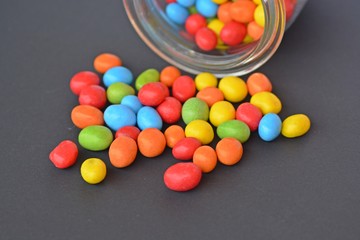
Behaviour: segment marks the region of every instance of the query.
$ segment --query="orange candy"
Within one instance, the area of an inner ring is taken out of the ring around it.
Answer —
[[[218,9],[217,14],[218,19],[222,22],[224,23],[228,23],[228,22],[232,21],[232,19],[230,11],[232,3],[233,2],[226,2],[228,3],[221,4]]]
[[[252,96],[257,93],[266,91],[267,92],[271,92],[272,90],[272,85],[268,77],[265,75],[261,73],[254,73],[250,75],[247,80],[247,86],[249,94]]]
[[[140,132],[137,139],[138,146],[140,153],[146,157],[154,157],[158,156],[163,153],[164,150],[166,146],[166,140],[164,134],[159,130],[155,128],[147,128]]]
[[[173,66],[167,66],[161,71],[160,76],[160,82],[164,83],[167,87],[171,87],[176,79],[181,76],[181,73],[179,69]]]
[[[216,166],[217,162],[217,156],[216,152],[212,147],[208,146],[202,146],[198,148],[197,148],[193,156],[193,163],[197,165],[204,173],[208,173],[214,170]]]
[[[133,163],[136,157],[138,148],[136,143],[135,140],[130,137],[126,136],[119,136],[114,140],[110,146],[109,151],[109,157],[111,164],[115,167],[120,168],[124,168],[128,166]]]
[[[218,142],[216,146],[216,150],[217,156],[219,161],[225,165],[229,165],[229,166],[233,165],[237,163],[241,160],[243,153],[243,148],[241,142],[237,140],[234,138],[223,138]]]
[[[102,111],[95,107],[88,105],[79,105],[75,107],[74,107],[71,113],[71,119],[74,125],[79,128],[82,129],[89,126],[94,125],[102,125],[104,124],[103,115]]]
[[[224,95],[223,92],[219,89],[215,87],[206,87],[198,92],[196,96],[198,98],[206,102],[209,107],[211,107],[214,103],[225,100],[224,99]]]
[[[180,140],[184,138],[185,138],[185,134],[184,130],[181,126],[177,125],[171,125],[166,129],[164,133],[166,140],[167,146],[171,148],[173,148],[176,143]]]
[[[250,37],[255,41],[260,39],[262,37],[264,30],[264,28],[259,25],[254,21],[251,21],[247,26],[247,32]]]
[[[256,4],[254,2],[246,0],[241,0],[243,1],[238,1],[233,3],[231,6],[230,10],[231,18],[235,21],[242,23],[248,23],[254,20],[254,12],[256,8]]]
[[[102,74],[106,72],[109,69],[113,67],[120,66],[122,65],[122,60],[117,56],[113,54],[107,53],[102,53],[96,57],[93,64],[96,71]]]

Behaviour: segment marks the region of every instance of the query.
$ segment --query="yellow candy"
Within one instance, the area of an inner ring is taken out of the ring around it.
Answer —
[[[221,79],[218,87],[224,94],[225,99],[231,102],[235,103],[244,100],[248,93],[247,87],[245,81],[242,79],[238,77],[233,76],[229,76]]]
[[[220,46],[224,44],[222,40],[220,38],[220,33],[225,24],[221,21],[218,19],[216,18],[212,20],[208,23],[207,27],[214,31],[216,34],[218,38],[218,42],[217,45]]]
[[[243,43],[247,44],[253,42],[253,38],[247,34],[243,40]]]
[[[261,4],[257,6],[254,12],[254,19],[257,24],[262,27],[266,26],[265,25],[265,18],[264,9],[262,4]]]
[[[221,4],[228,2],[228,0],[212,0],[213,2],[220,5]]]
[[[262,4],[261,0],[253,0],[253,2],[257,5]]]
[[[259,108],[264,115],[268,113],[273,113],[278,114],[281,110],[282,106],[281,102],[277,96],[270,92],[258,92],[251,97],[250,102],[252,104]]]
[[[218,82],[217,78],[212,74],[210,73],[205,72],[198,74],[195,78],[195,84],[198,91],[199,89],[199,91],[207,87],[216,87]]]
[[[222,123],[226,121],[235,119],[235,112],[236,112],[234,107],[230,102],[226,101],[221,101],[214,103],[210,109],[209,118],[210,122],[215,126],[217,127],[218,126]]]
[[[192,137],[197,139],[203,144],[208,144],[213,140],[214,136],[214,132],[212,127],[207,121],[201,120],[192,120],[185,128],[185,136],[188,137]]]
[[[82,163],[80,171],[82,177],[87,183],[92,184],[97,184],[104,180],[106,173],[107,172],[105,163],[100,159],[98,158],[89,158]]]
[[[288,138],[293,138],[301,136],[305,134],[309,131],[311,124],[310,120],[306,115],[302,114],[296,114],[288,117],[283,121],[281,133],[284,136]]]

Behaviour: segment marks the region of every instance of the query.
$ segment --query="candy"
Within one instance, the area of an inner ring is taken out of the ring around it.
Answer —
[[[258,132],[261,139],[265,141],[272,141],[277,138],[280,134],[282,126],[282,122],[280,118],[277,114],[273,113],[269,113],[265,115],[264,115],[259,124],[258,128]]]
[[[243,41],[245,37],[247,32],[246,27],[243,23],[235,22],[236,21],[232,21],[225,24],[220,33],[220,37],[221,41],[229,46],[234,46],[239,44]]]
[[[283,121],[282,126],[281,134],[286,137],[289,138],[293,138],[301,136],[305,134],[309,131],[311,124],[309,117],[304,114],[296,114],[288,117]]]
[[[237,1],[232,4],[230,10],[231,18],[235,21],[242,23],[246,23],[250,22],[254,20],[254,13],[256,6],[256,4],[251,1],[244,1],[240,0],[242,1]]]
[[[137,139],[138,148],[142,155],[146,157],[154,157],[158,156],[164,152],[166,145],[166,140],[164,134],[159,130],[155,128],[148,128],[142,131],[141,131]]]
[[[235,119],[235,110],[234,106],[230,103],[226,101],[221,101],[214,103],[210,109],[209,118],[210,122],[216,127],[220,125],[222,123],[229,120]]]
[[[159,70],[153,69],[152,68],[144,71],[136,78],[135,82],[135,86],[136,90],[140,90],[141,87],[146,84],[152,82],[159,82],[160,78],[160,73],[157,71]]]
[[[208,146],[202,146],[198,148],[197,148],[193,156],[193,163],[197,165],[204,173],[208,173],[214,170],[217,164],[217,157],[216,152],[212,147]]]
[[[228,3],[221,4],[218,9],[217,14],[218,19],[224,23],[228,23],[228,22],[232,21],[230,10],[231,8],[232,2],[226,2]]]
[[[135,140],[136,141],[138,136],[141,130],[134,126],[125,126],[118,129],[115,134],[115,138],[118,138],[120,136],[126,136],[131,138]]]
[[[207,104],[202,100],[198,98],[194,97],[189,99],[183,104],[182,109],[182,117],[183,121],[187,124],[194,120],[198,119],[207,121],[209,117],[209,108]]]
[[[189,14],[188,10],[183,6],[177,3],[171,3],[167,5],[165,11],[169,19],[178,24],[184,24]]]
[[[79,105],[75,107],[74,107],[71,113],[71,119],[74,125],[79,128],[82,129],[88,126],[95,125],[102,125],[104,124],[103,115],[102,110],[101,112],[98,108],[88,105]]]
[[[161,117],[161,118],[165,123],[172,124],[176,122],[181,118],[181,114],[182,106],[180,102],[180,101],[173,97],[166,97],[164,101],[156,108],[156,110],[159,114]]]
[[[223,92],[225,99],[231,102],[235,103],[244,100],[248,93],[246,84],[244,80],[238,77],[232,76],[227,76],[229,77],[225,77],[220,80],[218,88]]]
[[[250,135],[250,130],[248,126],[243,122],[238,120],[230,120],[220,124],[217,129],[217,134],[221,139],[229,137],[235,138],[236,139],[242,143],[246,142],[249,139]]]
[[[262,114],[260,110],[255,106],[250,103],[246,102],[239,105],[236,111],[236,119],[241,121],[247,124],[251,132],[257,130],[259,123],[262,117]]]
[[[265,25],[265,18],[264,9],[262,4],[259,4],[256,8],[254,12],[254,19],[257,24],[262,27],[266,26]]]
[[[72,92],[76,95],[79,95],[82,89],[83,89],[88,86],[93,85],[98,85],[100,84],[100,80],[99,76],[95,73],[90,71],[83,71],[77,73],[71,78],[70,83],[70,88]]]
[[[202,15],[207,18],[211,18],[216,16],[217,11],[218,7],[218,5],[211,0],[197,0],[195,5],[198,12]]]
[[[216,87],[218,83],[218,81],[216,77],[211,73],[206,72],[200,73],[194,78],[196,89],[200,91],[201,90],[208,87]]]
[[[102,74],[104,73],[111,68],[122,65],[122,60],[117,56],[113,54],[108,53],[104,53],[99,55],[94,59],[94,63],[93,64],[96,71]]]
[[[111,130],[104,126],[101,126],[95,125],[93,126],[89,126],[81,130],[78,136],[78,140],[80,145],[84,148],[88,150],[95,151],[101,151],[107,149],[110,145],[113,140],[113,135],[111,131]]]
[[[177,0],[176,2],[181,5],[185,7],[190,7],[195,4],[195,1],[197,0]]]
[[[203,27],[196,32],[195,37],[195,41],[197,45],[201,50],[208,51],[215,49],[218,43],[218,38],[215,32],[209,28],[207,27]]]
[[[161,129],[163,124],[161,117],[157,111],[153,108],[148,106],[144,106],[138,111],[137,116],[137,124],[140,129],[143,130],[147,128],[154,128]]]
[[[179,76],[174,82],[172,88],[172,93],[173,97],[177,98],[179,101],[183,103],[184,102],[195,95],[196,91],[196,87],[194,82],[192,78],[188,76]]]
[[[179,69],[173,66],[166,66],[160,73],[160,81],[168,87],[172,87],[173,84],[176,79],[181,76],[181,73]]]
[[[125,136],[119,136],[114,140],[110,146],[108,154],[109,154],[110,163],[115,167],[118,168],[124,168],[132,164],[135,160],[137,154],[137,150],[138,150],[136,141],[133,138]]]
[[[136,116],[134,112],[128,107],[124,105],[120,104],[115,104],[117,105],[111,105],[106,108],[104,112],[104,120],[107,125],[110,128],[115,131],[125,126],[132,126],[136,124]]]
[[[78,156],[78,149],[75,143],[69,140],[65,140],[61,142],[50,152],[49,157],[50,161],[54,164],[54,166],[58,168],[63,169],[70,167],[75,164]]]
[[[219,89],[215,87],[207,87],[205,88],[204,88],[197,93],[196,97],[206,102],[209,107],[211,107],[214,103],[225,100],[224,99],[224,95],[223,92]]]
[[[133,87],[125,83],[121,82],[117,82],[112,84],[107,88],[106,94],[108,101],[113,104],[119,104],[125,96],[132,95],[136,94],[135,93],[135,91]]]
[[[250,102],[252,104],[259,108],[264,115],[268,113],[278,113],[281,111],[282,107],[281,101],[279,99],[276,95],[270,92],[258,92],[251,97]]]
[[[249,93],[252,97],[256,93],[265,91],[270,92],[272,91],[272,85],[269,79],[265,74],[256,72],[258,73],[254,73],[249,76],[246,83],[248,88]]]
[[[197,139],[203,144],[209,144],[214,138],[214,132],[212,127],[207,121],[201,120],[192,120],[185,128],[185,136],[188,137],[192,137]]]
[[[260,26],[254,21],[251,22],[247,24],[247,31],[248,35],[251,39],[247,41],[250,42],[259,40],[262,36],[264,31],[264,28]],[[245,39],[242,41],[246,42]]]
[[[126,106],[130,108],[134,113],[137,113],[143,105],[141,103],[137,96],[133,95],[127,95],[123,97],[121,101],[121,104]]]
[[[223,4],[229,1],[227,0],[212,0],[214,3],[219,4],[217,5]]]
[[[104,88],[100,86],[96,85],[90,85],[92,86],[88,86],[81,90],[80,94],[79,95],[79,103],[82,105],[90,105],[95,107],[99,109],[102,109],[106,104],[107,99],[106,98],[106,93]]]
[[[237,140],[234,138],[223,138],[217,143],[216,148],[216,152],[218,159],[222,164],[227,165],[229,166],[234,165],[240,161],[242,157],[243,153],[243,148],[241,142]]]
[[[168,90],[166,93],[167,88],[163,83],[159,82],[153,82],[145,84],[138,92],[138,97],[140,101],[143,105],[149,106],[153,106],[153,107],[157,106],[163,102],[169,93],[168,94]]]
[[[191,14],[186,20],[185,24],[185,28],[188,33],[192,35],[195,35],[198,30],[207,26],[207,22],[205,17],[199,14]]]
[[[176,191],[182,192],[191,190],[195,188],[200,182],[202,177],[202,173],[200,168],[196,165],[194,163],[188,162],[190,163],[177,163],[171,166],[165,171],[163,179],[164,179],[165,186],[171,190]]]
[[[171,125],[166,129],[164,133],[166,140],[167,145],[169,148],[173,148],[176,143],[182,139],[185,138],[185,133],[182,127],[178,125]]]
[[[83,180],[90,184],[97,184],[101,182],[105,179],[107,172],[105,163],[100,159],[98,158],[89,158],[84,161],[81,166],[80,171]]]
[[[297,1],[298,0],[284,0],[285,7],[286,13],[286,21],[289,21],[292,17],[293,13],[294,13]]]
[[[119,67],[114,67],[107,70],[103,76],[103,82],[106,87],[108,87],[112,84],[116,82],[122,82],[128,84],[132,84],[133,80],[133,75],[131,71],[127,68],[122,66],[117,66]]]
[[[216,33],[217,39],[217,43],[218,45],[222,45],[223,43],[220,38],[220,33],[224,26],[224,23],[219,20],[220,19],[215,18],[213,19],[208,23],[207,27]]]
[[[201,142],[197,139],[192,137],[185,137],[177,142],[174,146],[172,150],[172,153],[175,159],[182,160],[182,161],[191,160],[196,149],[200,147],[201,146]]]

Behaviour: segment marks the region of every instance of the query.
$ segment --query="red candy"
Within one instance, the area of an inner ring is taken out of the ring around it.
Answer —
[[[286,21],[288,21],[292,16],[294,12],[296,4],[297,4],[297,0],[284,0],[285,7],[286,13]]]
[[[164,101],[164,100],[168,95],[169,97],[169,91],[165,84],[164,84],[160,82],[152,82],[146,84],[139,90],[138,95],[139,100],[143,105],[150,106],[157,106]]]
[[[88,86],[81,91],[79,97],[79,103],[82,105],[88,105],[93,106],[99,109],[102,109],[105,105],[107,101],[106,93],[104,88],[100,86],[94,85],[90,85],[92,86]]]
[[[134,126],[124,126],[117,130],[115,134],[115,138],[118,138],[120,136],[127,136],[135,140],[136,141],[138,136],[140,132],[140,129]]]
[[[95,73],[90,71],[83,71],[76,74],[71,78],[70,83],[70,88],[72,92],[76,95],[79,95],[82,89],[83,89],[88,86],[93,85],[98,85],[100,84],[100,80],[99,76]]]
[[[247,124],[251,131],[253,131],[257,130],[259,123],[262,117],[262,113],[259,108],[250,103],[243,103],[239,105],[236,111],[236,119],[242,121]]]
[[[206,18],[203,16],[199,14],[192,14],[192,15],[188,17],[185,23],[185,28],[188,33],[192,35],[195,35],[198,30],[207,26]]]
[[[209,28],[207,27],[206,27],[199,29],[196,33],[195,37],[195,41],[198,47],[203,50],[206,51],[210,51],[216,48],[217,44],[218,38],[215,32]]]
[[[234,46],[241,43],[245,37],[247,32],[246,26],[242,23],[232,21],[225,24],[220,33],[220,39],[226,44],[230,46]]]
[[[202,145],[200,141],[195,138],[190,137],[186,137],[178,141],[175,145],[172,150],[172,153],[173,155],[176,159],[185,161],[187,160],[191,160],[197,148],[198,148]]]
[[[77,145],[73,142],[69,140],[64,140],[58,145],[53,149],[49,155],[49,158],[54,165],[58,168],[62,169],[67,168],[75,164],[78,154],[78,150]]]
[[[184,191],[188,191],[195,188],[200,182],[202,177],[202,173],[200,168],[196,165],[193,163],[190,162],[186,163],[178,163],[171,166],[165,171],[164,176],[164,182],[165,184],[170,190],[184,192]]]
[[[181,117],[181,113],[182,105],[180,102],[180,101],[173,97],[166,97],[165,99],[156,109],[159,114],[164,122],[170,124],[177,122]]]
[[[183,103],[184,102],[190,98],[195,96],[196,90],[196,86],[193,79],[191,77],[187,76],[181,76],[175,80],[172,87],[172,95],[181,102]]]

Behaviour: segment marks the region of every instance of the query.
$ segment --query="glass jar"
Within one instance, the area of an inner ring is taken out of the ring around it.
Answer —
[[[253,71],[263,65],[273,55],[280,45],[284,32],[294,21],[307,1],[308,0],[297,0],[294,11],[290,19],[286,20],[286,14],[284,0],[261,0],[264,8],[265,21],[264,32],[261,38],[257,41],[247,44],[242,44],[224,49],[220,49],[209,52],[201,51],[196,45],[192,36],[186,33],[183,26],[178,25],[172,22],[167,16],[164,11],[166,4],[166,0],[123,0],[126,12],[131,23],[136,31],[145,43],[159,56],[169,63],[187,72],[195,74],[202,72],[210,72],[219,77],[227,75],[234,75],[241,76]]]

